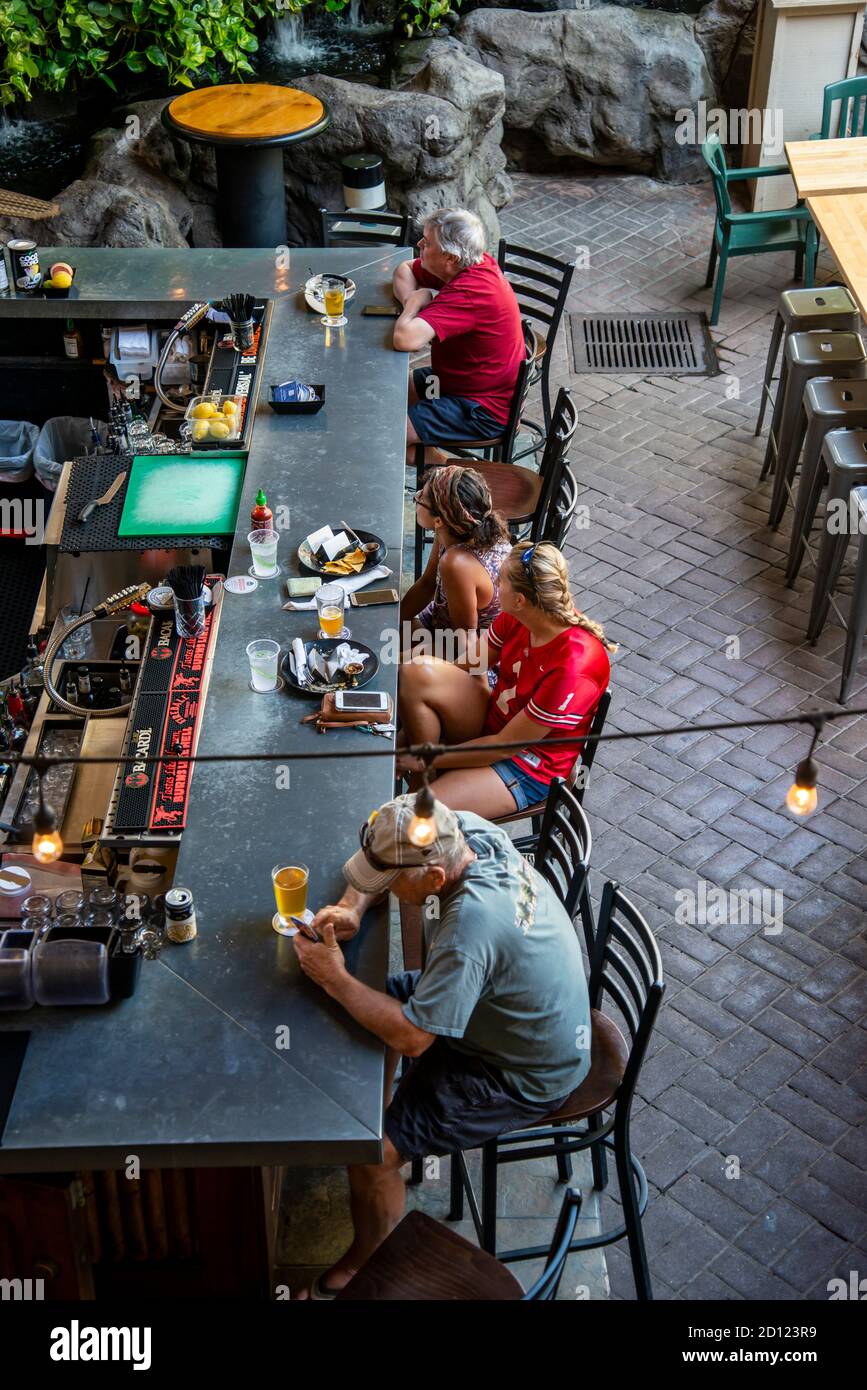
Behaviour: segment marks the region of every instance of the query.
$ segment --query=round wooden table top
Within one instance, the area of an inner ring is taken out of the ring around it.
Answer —
[[[289,87],[261,83],[217,85],[183,94],[169,102],[165,113],[171,125],[191,138],[216,143],[275,143],[300,137],[318,127],[327,119],[326,109],[320,100],[307,92]]]

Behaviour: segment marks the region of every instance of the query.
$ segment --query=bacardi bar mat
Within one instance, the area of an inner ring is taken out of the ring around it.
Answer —
[[[126,764],[122,772],[113,828],[116,832],[139,830],[180,830],[184,828],[192,766],[188,763],[167,762],[149,766],[144,759],[169,754],[192,755],[203,706],[202,684],[213,631],[214,605],[206,610],[204,631],[198,638],[182,639],[176,633],[173,613],[153,620],[148,648],[143,657],[142,670],[135,707],[131,717],[126,755],[141,761]]]

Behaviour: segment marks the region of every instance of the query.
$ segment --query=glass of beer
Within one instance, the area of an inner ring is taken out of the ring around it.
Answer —
[[[306,908],[309,873],[307,866],[300,864],[286,864],[281,863],[272,868],[272,882],[277,910],[272,920],[273,929],[282,935],[294,935],[297,929],[290,919],[294,916],[301,916]]]
[[[319,637],[324,638],[348,638],[351,634],[349,628],[344,625],[345,590],[340,584],[330,583],[321,586],[316,592],[315,597],[320,626]]]
[[[321,321],[323,325],[331,327],[342,327],[348,322],[344,314],[345,294],[345,280],[341,277],[324,275],[321,280],[325,314]]]

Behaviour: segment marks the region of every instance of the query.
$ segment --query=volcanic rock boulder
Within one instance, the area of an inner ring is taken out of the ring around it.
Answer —
[[[505,84],[500,74],[472,59],[454,39],[437,39],[431,43],[425,64],[398,91],[366,86],[320,75],[298,79],[296,85],[326,100],[331,112],[331,127],[312,141],[288,147],[285,156],[289,197],[290,241],[318,240],[318,207],[343,207],[340,161],[346,154],[372,150],[382,155],[390,208],[408,212],[417,224],[439,206],[464,206],[478,213],[485,225],[489,246],[495,246],[499,235],[497,210],[508,201],[511,191],[501,147]]]
[[[474,60],[502,76],[505,84],[505,147],[510,159],[522,167],[566,170],[588,164],[630,169],[673,180],[687,180],[703,176],[703,164],[698,147],[675,141],[675,117],[678,110],[694,109],[702,98],[713,104],[714,89],[703,52],[696,40],[690,16],[608,5],[585,9],[535,14],[499,9],[473,11],[458,25],[457,36]]]

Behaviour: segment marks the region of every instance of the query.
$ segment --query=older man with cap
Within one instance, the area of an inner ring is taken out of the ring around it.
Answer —
[[[399,1221],[404,1210],[404,1186],[398,1169],[410,1159],[470,1149],[501,1133],[541,1119],[554,1111],[586,1076],[591,1061],[588,994],[577,934],[553,888],[518,852],[504,830],[471,813],[457,813],[436,801],[420,827],[415,796],[404,794],[374,812],[361,830],[361,849],[343,866],[347,887],[339,903],[319,910],[313,924],[324,939],[319,945],[298,934],[293,940],[303,971],[387,1046],[385,1136],[382,1162],[349,1167],[354,1240],[347,1252],[309,1291],[313,1299],[331,1299],[347,1283]],[[350,975],[337,942],[357,933],[365,910],[389,890],[402,900],[424,908],[425,968],[390,977],[386,994],[370,988]],[[414,1059],[388,1104],[394,1072],[400,1056]]]

